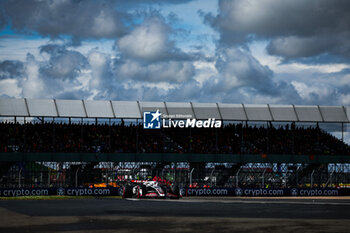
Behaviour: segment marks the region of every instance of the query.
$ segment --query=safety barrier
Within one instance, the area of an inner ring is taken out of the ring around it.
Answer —
[[[0,196],[5,197],[29,196],[40,196],[59,195],[64,196],[62,195],[71,196],[120,196],[120,189],[111,187],[107,188],[91,188],[71,187],[61,187],[57,188],[0,188]]]
[[[304,188],[283,188],[279,189],[275,188],[189,188],[185,189],[181,189],[184,196],[264,196],[268,197],[275,196],[350,196],[350,189],[344,188],[308,188],[310,189]]]
[[[272,188],[267,189],[265,188],[182,188],[181,191],[182,196],[263,196],[269,197],[274,196],[345,196],[350,196],[350,188],[280,188],[282,189]],[[52,195],[81,196],[120,196],[122,193],[122,189],[113,187],[103,188],[93,188],[71,187],[60,187],[58,188],[0,188],[0,196],[3,197],[32,196],[48,196]]]

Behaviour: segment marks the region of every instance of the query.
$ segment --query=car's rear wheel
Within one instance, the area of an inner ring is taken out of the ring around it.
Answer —
[[[127,185],[123,187],[123,196],[121,197],[126,198],[132,198],[132,187],[128,185]]]
[[[180,190],[178,186],[174,186],[172,189],[173,194],[178,196],[179,198],[180,196]]]
[[[167,197],[172,199],[176,199],[180,198],[180,190],[178,186],[174,186],[170,187],[167,187],[167,195],[166,195]]]

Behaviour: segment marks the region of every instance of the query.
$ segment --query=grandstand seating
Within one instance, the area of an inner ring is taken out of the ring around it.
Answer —
[[[295,127],[294,125],[281,127],[267,127],[247,126],[240,124],[225,124],[221,129],[201,129],[197,128],[187,129],[176,128],[156,130],[144,130],[141,125],[129,124],[102,124],[98,125],[84,124],[50,123],[29,123],[25,124],[11,123],[0,123],[0,152],[18,151],[23,152],[72,152],[115,153],[201,153],[206,154],[211,153],[234,154],[291,154],[350,155],[350,146],[318,127]]]

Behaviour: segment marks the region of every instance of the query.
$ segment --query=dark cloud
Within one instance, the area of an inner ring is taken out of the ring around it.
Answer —
[[[0,8],[0,29],[1,29],[6,26],[6,21],[7,21],[5,17],[5,14],[4,9]]]
[[[307,57],[313,56],[318,54],[327,52],[327,51],[334,42],[328,39],[328,37],[307,37],[303,38],[295,36],[289,36],[291,37],[286,37],[274,39],[268,44],[267,51],[271,54],[275,54],[281,56],[290,58]]]
[[[173,83],[179,83],[184,82],[192,78],[195,74],[194,67],[192,63],[193,62],[173,61],[155,62],[150,64],[146,64],[130,60],[128,60],[121,63],[118,63],[116,68],[118,73],[118,77],[123,80],[129,80],[142,81],[152,83],[162,82]]]
[[[205,89],[201,87],[200,83],[195,80],[190,80],[184,83],[183,83],[177,87],[170,89],[167,93],[163,98],[163,100],[176,102],[177,101],[188,101],[201,102],[205,102],[207,98],[202,98],[208,95]],[[209,101],[212,102],[214,101]]]
[[[297,63],[309,65],[315,65],[330,64],[334,64],[347,62],[347,60],[344,60],[344,57],[339,55],[326,53],[322,53],[322,54],[310,57],[300,57],[285,59],[281,60],[281,64],[286,64]]]
[[[293,99],[294,101],[300,97],[293,86],[281,81],[275,81],[273,72],[267,67],[260,64],[248,51],[241,49],[222,47],[217,50],[217,55],[216,68],[218,72],[218,75],[212,77],[203,84],[203,89],[210,95],[223,102],[239,102],[243,100],[247,102],[260,102],[258,98],[263,97],[272,101],[280,101],[284,97],[284,101]]]
[[[32,31],[55,38],[61,35],[68,35],[74,38],[114,38],[118,36],[123,35],[126,29],[122,21],[127,19],[125,13],[117,11],[113,1],[94,1],[90,0],[84,1],[75,1],[71,0],[65,1],[48,1],[26,0],[21,1],[13,0],[8,1],[3,1],[0,5],[4,10],[4,16],[13,29],[17,30],[30,32]]]
[[[137,0],[126,0],[128,1],[122,0],[115,0],[117,6],[123,9],[129,9],[135,7],[141,7],[145,6],[148,7],[154,5],[176,4],[185,4],[183,3],[194,1],[192,0],[141,0],[143,1]]]
[[[224,88],[229,89],[235,87],[254,86],[258,90],[263,93],[268,94],[272,94],[276,92],[274,85],[272,81],[273,73],[269,68],[260,64],[249,52],[238,49],[232,48],[228,48],[224,47],[219,49],[217,53],[218,60],[216,62],[216,67],[220,74],[223,75],[223,80],[216,82]]]
[[[60,99],[76,100],[87,99],[91,94],[92,93],[86,90],[75,90],[73,91],[68,91],[60,93],[57,94],[53,96],[53,98]]]
[[[283,37],[279,37],[271,40],[271,41],[267,47],[267,51],[271,54],[283,57],[287,59],[293,59],[318,56],[324,55],[322,56],[325,57],[335,55],[341,58],[346,59],[350,59],[350,43],[347,38],[350,38],[350,29],[349,32],[345,32],[340,34],[335,34],[331,36],[330,34],[324,35],[315,35],[308,37],[293,36]],[[332,58],[333,62],[337,60]]]
[[[0,62],[0,80],[5,79],[9,79],[22,77],[23,76],[24,68],[23,63],[19,61],[13,61],[5,60],[7,61]]]
[[[63,46],[57,45],[50,45],[41,47],[41,51],[49,54],[49,59],[45,61],[41,60],[39,62],[34,55],[28,53],[25,61],[4,61],[0,63],[0,81],[4,80],[1,84],[12,89],[8,90],[0,89],[9,96],[14,97],[18,97],[18,95],[29,98],[44,98],[73,97],[72,93],[74,92],[82,96],[78,99],[87,98],[91,95],[90,89],[78,88],[84,85],[82,82],[84,78],[90,78],[81,70],[85,69],[89,69],[88,63],[85,57],[81,54],[79,52],[68,50]]]
[[[66,35],[71,36],[73,44],[79,44],[79,39],[94,38],[115,38],[125,34],[129,25],[133,25],[133,18],[128,11],[133,8],[139,7],[143,5],[150,5],[179,4],[188,2],[188,0],[175,1],[169,0],[165,1],[157,0],[140,1],[136,0],[101,0],[97,1],[91,0],[79,1],[75,0],[53,1],[25,0],[9,0],[0,2],[0,28],[10,24],[13,30],[30,33],[35,32],[45,36],[56,38],[62,35]]]
[[[305,79],[298,81],[292,81],[292,84],[296,86],[297,89],[302,90],[300,93],[304,104],[312,104],[335,105],[350,105],[350,71],[349,67],[344,69],[336,72],[328,73],[315,73],[310,75]]]
[[[47,64],[41,67],[41,74],[48,78],[74,79],[78,76],[82,69],[87,68],[88,64],[87,60],[84,55],[76,51],[66,50],[65,46],[52,44],[50,45],[43,46],[40,48],[40,52],[49,54],[50,58]]]
[[[40,48],[40,53],[46,53],[50,55],[55,54],[64,53],[62,52],[66,51],[66,47],[65,45],[57,44],[47,44],[45,45],[40,47],[39,50]]]
[[[345,0],[336,0],[332,1],[324,0],[311,0],[281,1],[259,0],[246,1],[236,0],[219,0],[219,12],[217,16],[209,14],[205,15],[205,20],[220,32],[220,42],[229,45],[237,45],[257,39],[267,39],[272,40],[267,49],[271,54],[281,56],[287,59],[314,56],[326,53],[334,54],[348,58],[350,58],[350,43],[348,39],[350,32],[350,2]]]
[[[173,88],[169,89],[163,99],[169,101],[183,101],[206,102],[242,103],[293,103],[302,101],[294,86],[285,82],[274,80],[274,74],[269,68],[260,64],[247,50],[230,47],[221,47],[217,49],[215,57],[215,67],[218,72],[201,83],[195,80],[191,79]]]

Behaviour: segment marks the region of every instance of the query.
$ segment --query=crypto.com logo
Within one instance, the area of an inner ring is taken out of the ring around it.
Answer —
[[[291,196],[298,196],[298,189],[294,188],[293,189],[292,188],[290,192]]]
[[[242,196],[243,194],[243,190],[240,188],[236,188],[235,191],[235,195],[238,196]]]
[[[57,189],[57,195],[61,195],[59,196],[64,195],[65,195],[65,189],[61,187]]]
[[[161,114],[158,109],[156,112],[144,112],[144,114],[143,119],[144,117],[143,128],[146,129],[160,129],[161,127]]]

